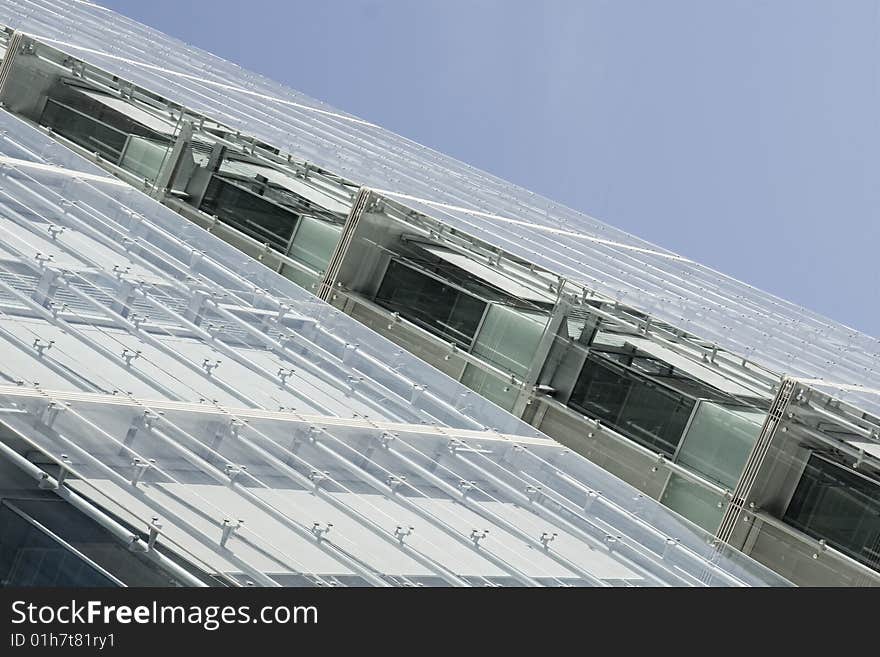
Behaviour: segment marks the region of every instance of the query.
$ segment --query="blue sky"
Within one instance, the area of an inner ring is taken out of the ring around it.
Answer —
[[[877,62],[880,55],[880,0],[351,0],[97,0],[104,5],[404,135],[588,213],[600,219],[871,334],[880,336],[880,105]]]

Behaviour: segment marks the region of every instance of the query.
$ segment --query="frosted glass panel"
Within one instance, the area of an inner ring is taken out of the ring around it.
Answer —
[[[326,267],[338,241],[341,231],[341,227],[309,216],[302,216],[292,241],[292,245],[289,254],[292,258],[307,265],[316,271],[323,272]]]
[[[508,381],[503,380],[495,375],[468,363],[460,380],[463,384],[506,410],[511,410],[515,401],[519,389]]]
[[[751,408],[725,406],[706,401],[700,401],[691,424],[684,439],[677,461],[732,489],[739,479],[746,460],[755,442],[763,424],[765,413]]]
[[[287,278],[310,292],[315,293],[319,277],[296,267],[284,264],[282,267],[280,273]]]
[[[672,474],[660,502],[712,534],[716,531],[720,523],[724,510],[724,498],[699,484],[674,474]]]
[[[120,161],[120,166],[129,171],[150,180],[155,180],[169,149],[167,145],[144,138],[132,135],[128,140]]]
[[[486,359],[501,368],[521,376],[525,376],[539,343],[548,319],[543,315],[516,310],[503,305],[491,304],[483,324],[476,338],[472,352]]]

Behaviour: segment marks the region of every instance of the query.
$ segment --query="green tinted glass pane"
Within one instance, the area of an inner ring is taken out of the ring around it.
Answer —
[[[144,138],[131,135],[128,140],[120,161],[121,167],[146,179],[155,180],[169,149],[167,145]]]
[[[504,380],[469,363],[465,368],[460,382],[507,411],[512,409],[519,389],[508,381]]]
[[[289,253],[290,257],[309,266],[319,272],[324,272],[339,239],[341,232],[340,226],[308,216],[303,216],[300,221],[295,233]]]
[[[491,304],[489,308],[482,326],[475,340],[472,353],[483,357],[497,366],[521,376],[525,375],[540,341],[548,320],[546,316],[516,310],[503,305]]]
[[[664,505],[711,533],[715,532],[720,524],[724,509],[724,498],[697,483],[671,473],[670,479],[662,496],[661,501]]]
[[[725,406],[703,400],[699,405],[685,437],[677,461],[729,488],[734,487],[739,479],[748,456],[760,432],[766,414],[754,409]]]

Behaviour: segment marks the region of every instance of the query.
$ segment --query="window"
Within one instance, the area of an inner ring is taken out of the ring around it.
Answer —
[[[289,256],[295,260],[301,262],[318,272],[325,271],[341,234],[341,226],[334,224],[309,216],[303,216],[298,225],[292,241]]]
[[[678,462],[732,490],[736,486],[746,461],[762,428],[766,414],[762,411],[745,407],[726,406],[702,399],[697,407],[678,456]]]
[[[589,416],[603,421],[624,435],[639,443],[670,456],[674,454],[696,400],[678,392],[675,388],[665,386],[644,376],[643,371],[657,373],[660,364],[650,363],[647,359],[639,358],[639,369],[633,368],[596,353],[591,352],[576,383],[568,405]],[[626,356],[617,356],[622,360],[626,360]]]
[[[247,189],[217,176],[213,176],[203,199],[200,209],[210,215],[215,215],[221,220],[262,243],[268,243],[278,251],[286,252],[297,221],[299,216]]]
[[[460,379],[462,383],[482,396],[504,409],[510,411],[515,404],[519,389],[511,384],[509,380],[500,379],[498,375],[486,371],[470,363],[466,366]]]
[[[87,559],[129,586],[174,586],[180,584],[172,575],[156,567],[155,563],[123,545],[103,527],[64,501],[57,499],[24,499],[0,503],[0,577],[18,585],[95,586],[115,586],[115,583],[61,543],[59,539],[76,550]],[[143,538],[143,532],[132,531]],[[25,580],[32,574],[34,579]]]
[[[396,260],[392,260],[376,296],[377,303],[428,330],[465,348],[469,348],[485,311],[487,303],[462,291],[451,285],[432,277]]]
[[[816,538],[826,539],[829,544],[853,558],[874,568],[880,568],[880,482],[870,479],[813,453],[809,460],[784,517],[787,523]]]
[[[673,473],[670,477],[662,496],[661,501],[664,505],[711,533],[715,533],[719,527],[724,511],[726,500],[722,497],[698,483],[689,480]]]
[[[121,98],[86,89],[79,89],[63,84],[56,87],[46,102],[39,122],[80,146],[125,169],[149,179],[154,179],[170,147],[176,124],[146,111]]]
[[[168,155],[171,147],[162,142],[132,135],[127,140],[119,161],[121,167],[144,178],[152,181],[156,179],[163,163]]]
[[[99,154],[105,159],[117,164],[123,152],[128,135],[124,132],[93,117],[50,98],[46,105],[40,122],[80,146],[88,150]]]
[[[485,318],[474,343],[472,353],[482,357],[503,370],[522,376],[526,374],[540,342],[548,320],[547,316],[520,310],[497,304],[490,304]]]
[[[0,587],[23,586],[72,586],[76,587],[117,586],[114,582],[50,535],[46,533],[5,504],[0,504]]]

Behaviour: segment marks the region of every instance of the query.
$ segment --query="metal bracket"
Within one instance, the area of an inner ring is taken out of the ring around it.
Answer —
[[[325,536],[329,533],[334,524],[330,523],[327,523],[323,525],[319,522],[315,521],[313,524],[311,531],[316,537],[319,542],[323,541]]]
[[[147,550],[153,550],[157,539],[163,526],[158,517],[157,516],[153,516],[148,527],[149,533],[147,545]]]
[[[474,546],[478,548],[481,541],[487,537],[489,533],[488,529],[481,530],[473,529],[472,530],[469,537],[474,544]]]
[[[222,523],[222,532],[220,540],[220,547],[225,548],[227,542],[231,535],[237,531],[244,523],[240,519],[235,521],[228,519],[224,519]]]
[[[134,470],[132,478],[130,481],[131,485],[135,487],[139,484],[144,474],[150,469],[155,466],[155,459],[144,460],[139,457],[134,457],[131,464]]]
[[[397,539],[401,545],[403,545],[407,537],[412,534],[414,530],[413,526],[404,527],[399,525],[395,528],[394,535]]]
[[[557,538],[558,534],[555,532],[552,533],[548,532],[543,532],[539,538],[539,539],[545,551],[549,549],[549,544]]]

